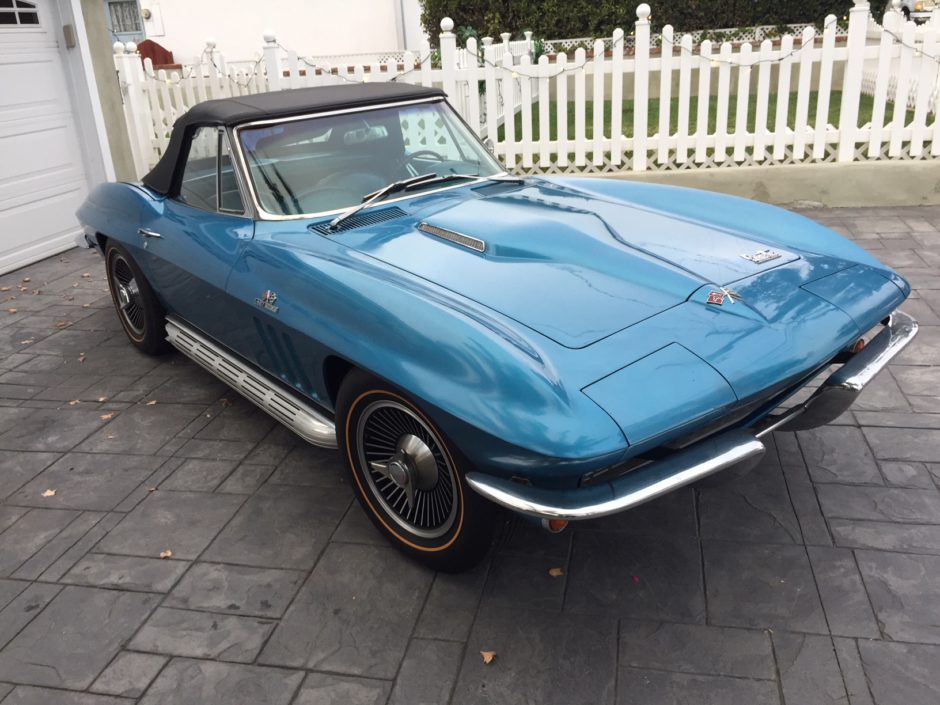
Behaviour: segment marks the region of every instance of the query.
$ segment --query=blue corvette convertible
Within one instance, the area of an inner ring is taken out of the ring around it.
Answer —
[[[170,343],[314,445],[339,449],[360,502],[377,527],[396,547],[438,569],[459,570],[475,563],[488,549],[497,504],[561,530],[567,522],[620,512],[729,467],[744,469],[760,460],[768,432],[824,425],[845,410],[864,387],[916,334],[917,322],[897,309],[911,289],[896,273],[841,236],[798,215],[759,203],[704,192],[613,180],[508,175],[435,89],[392,83],[303,89],[203,102],[176,121],[168,149],[142,183],[108,183],[97,188],[80,209],[84,244],[102,252],[117,313],[130,341],[145,353],[160,354]]]

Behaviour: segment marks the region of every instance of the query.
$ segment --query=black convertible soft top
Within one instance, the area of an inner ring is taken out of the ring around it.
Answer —
[[[251,121],[327,111],[351,107],[365,107],[384,103],[445,96],[443,90],[400,83],[365,83],[307,88],[262,93],[234,98],[211,100],[197,104],[176,120],[166,151],[152,170],[143,177],[143,183],[155,191],[166,194],[172,189],[178,165],[190,128],[207,125],[233,126]]]

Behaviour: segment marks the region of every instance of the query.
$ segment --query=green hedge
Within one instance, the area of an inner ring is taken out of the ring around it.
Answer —
[[[470,29],[479,36],[498,37],[500,32],[511,31],[516,38],[524,30],[532,30],[536,36],[550,39],[589,36],[608,37],[618,26],[628,33],[636,20],[635,3],[610,0],[422,0],[422,23],[433,38],[440,32],[439,23],[443,17],[451,17],[462,36]],[[852,5],[851,0],[676,0],[651,3],[654,29],[670,23],[678,31],[811,22],[820,23],[827,14],[834,14],[841,19]]]

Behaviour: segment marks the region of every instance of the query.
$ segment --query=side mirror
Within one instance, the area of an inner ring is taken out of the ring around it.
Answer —
[[[491,139],[488,138],[483,141],[483,143],[486,149],[492,154],[494,153],[495,149],[495,145]]]

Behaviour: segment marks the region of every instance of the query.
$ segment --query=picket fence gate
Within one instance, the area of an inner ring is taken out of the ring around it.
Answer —
[[[436,49],[426,43],[421,50],[366,65],[334,65],[304,57],[279,45],[273,32],[265,32],[263,50],[252,62],[229,65],[210,42],[200,62],[176,71],[154,70],[148,59],[142,63],[134,45],[115,44],[115,60],[124,94],[124,108],[137,174],[146,173],[166,147],[174,119],[202,100],[317,85],[394,80],[444,88],[455,108],[480,136],[487,137],[508,169],[520,173],[597,173],[836,161],[930,158],[940,156],[940,121],[937,116],[940,69],[940,10],[921,27],[905,21],[896,6],[884,15],[879,33],[872,40],[868,2],[853,0],[846,31],[838,31],[835,16],[826,17],[822,33],[807,25],[799,35],[716,46],[708,39],[694,45],[692,35],[677,36],[668,24],[652,42],[648,4],[639,5],[630,49],[626,48],[623,29],[615,30],[610,40],[597,39],[590,54],[581,46],[572,55],[542,55],[536,61],[507,42],[479,44],[474,37],[459,48],[451,19],[443,19]],[[859,125],[860,106],[864,94],[871,96],[871,119]],[[624,123],[624,105],[632,105],[632,119]],[[830,123],[830,109],[838,105],[838,119]]]

